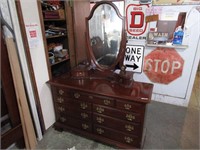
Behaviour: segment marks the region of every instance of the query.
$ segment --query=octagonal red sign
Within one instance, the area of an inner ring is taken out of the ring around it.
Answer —
[[[175,49],[171,48],[157,48],[152,51],[152,52],[145,56],[144,61],[144,66],[143,68],[144,72],[151,81],[153,82],[165,84],[168,84],[173,81],[180,77],[182,74],[182,73],[184,62],[183,58],[179,55]]]

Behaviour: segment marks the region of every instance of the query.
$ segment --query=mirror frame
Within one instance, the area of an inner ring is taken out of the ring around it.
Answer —
[[[89,53],[88,51],[89,56],[88,56],[90,60],[90,65],[94,66],[101,71],[114,70],[115,70],[117,65],[119,65],[119,70],[123,64],[124,57],[125,53],[126,45],[126,40],[125,23],[125,17],[122,16],[119,11],[116,5],[113,3],[109,1],[100,1],[95,4],[92,9],[89,16],[86,19],[86,41],[88,49]],[[89,26],[89,21],[93,16],[95,11],[98,6],[99,6],[103,4],[107,4],[114,8],[115,11],[117,15],[122,21],[121,41],[120,43],[119,52],[115,61],[111,66],[103,66],[97,62],[97,61],[95,57],[90,43]]]

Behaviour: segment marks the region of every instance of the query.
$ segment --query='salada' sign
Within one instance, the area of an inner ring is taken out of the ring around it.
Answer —
[[[124,64],[127,68],[127,70],[135,72],[137,72],[141,73],[142,71],[143,60],[144,52],[144,46],[128,45],[126,47],[126,51],[124,59]]]

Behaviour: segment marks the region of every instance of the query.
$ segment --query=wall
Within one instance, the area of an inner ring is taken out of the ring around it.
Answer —
[[[21,33],[19,22],[17,15],[17,11],[15,3],[17,1],[13,0],[2,0],[0,3],[2,15],[2,19],[6,19],[5,20],[10,28],[12,30],[13,34],[8,30],[9,28],[5,26],[3,31],[5,35],[6,38],[13,38],[15,44],[18,57],[20,63],[20,67],[22,74],[24,82],[24,86],[27,94],[27,99],[30,105],[30,107],[29,108],[32,114],[33,122],[35,126],[35,131],[37,135],[38,140],[41,140],[42,138],[41,128],[40,125],[39,121],[38,114],[36,107],[33,89],[31,80],[28,68],[25,51],[22,38]]]
[[[153,95],[152,99],[156,101],[182,106],[187,106],[189,102],[192,90],[197,69],[198,64],[200,57],[199,45],[200,31],[200,13],[195,9],[197,5],[177,5],[169,6],[153,6],[159,8],[156,10],[161,10],[162,14],[164,12],[176,13],[177,12],[187,12],[184,31],[184,35],[183,44],[188,46],[188,48],[181,49],[176,47],[175,50],[180,56],[184,60],[182,72],[180,76],[169,83],[165,83],[152,81],[152,78],[159,78],[164,77],[159,74],[159,71],[160,70],[154,72],[158,72],[157,74],[153,74],[155,73],[150,69],[151,76],[152,75],[151,79],[146,75],[144,67],[142,73],[134,73],[134,80],[136,81],[149,82],[154,84]],[[141,45],[145,46],[144,55],[144,60],[143,64],[146,64],[145,56],[151,54],[155,49],[159,49],[156,46],[152,47],[146,46],[146,40],[134,40],[132,39],[128,41],[128,44],[133,45]],[[167,56],[169,55],[170,49],[165,49],[165,53],[168,53],[165,56],[165,60],[171,59]],[[170,75],[166,75],[165,78],[170,78]],[[155,55],[150,58],[157,57],[156,55]],[[149,31],[148,27],[146,31]]]
[[[30,53],[35,76],[36,82],[37,87],[40,101],[44,120],[46,130],[47,129],[55,122],[55,117],[51,93],[49,85],[46,83],[49,79],[46,61],[44,45],[42,41],[42,36],[40,22],[38,11],[37,2],[37,0],[21,0],[21,5],[23,16],[25,26],[28,25],[35,25],[35,28],[37,32],[37,36],[38,38],[35,42],[35,44],[32,43],[30,50]],[[29,42],[29,46],[30,48],[30,44]]]

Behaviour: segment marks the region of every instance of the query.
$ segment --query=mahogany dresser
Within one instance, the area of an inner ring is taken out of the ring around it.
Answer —
[[[101,77],[101,75],[91,77],[87,79],[75,79],[69,76],[71,74],[65,74],[61,76],[53,79],[47,83],[50,83],[53,96],[56,118],[55,128],[58,130],[62,130],[69,131],[87,138],[91,139],[114,146],[120,148],[141,148],[142,144],[142,140],[145,117],[146,104],[150,102],[152,93],[153,85],[148,83],[134,82],[130,88],[125,88],[120,85],[113,82],[110,77],[106,78]]]

